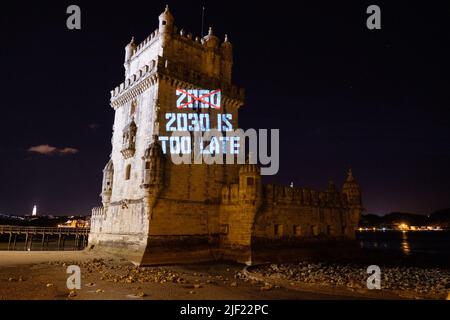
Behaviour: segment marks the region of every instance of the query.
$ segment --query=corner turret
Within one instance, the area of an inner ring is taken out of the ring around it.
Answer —
[[[362,203],[361,198],[361,193],[359,185],[353,175],[352,170],[353,169],[349,169],[347,172],[347,177],[345,183],[344,183],[342,188],[342,192],[346,197],[349,204],[349,205],[354,206],[361,206]]]
[[[255,205],[258,206],[262,201],[262,185],[260,169],[256,164],[252,164],[250,159],[247,163],[242,165],[239,170],[239,200],[245,204]]]
[[[114,169],[112,160],[110,159],[104,168],[103,171],[102,191],[100,195],[102,199],[103,207],[108,207],[109,205],[112,193],[113,179],[114,173]]]
[[[152,207],[154,205],[154,201],[162,189],[164,182],[164,156],[161,145],[158,142],[158,137],[155,135],[153,135],[153,141],[147,149],[146,149],[142,158],[142,171],[143,169],[141,188],[144,192],[144,196],[147,200],[148,204]]]
[[[129,76],[128,75],[130,65],[130,61],[135,52],[137,47],[134,41],[134,37],[132,37],[131,42],[126,45],[125,50],[124,64],[125,72],[125,77]]]
[[[167,5],[164,12],[160,14],[159,19],[159,25],[158,30],[162,37],[162,45],[164,46],[167,42],[171,38],[174,31],[174,18],[170,11],[168,6]]]
[[[148,188],[158,186],[162,184],[163,174],[163,157],[164,157],[161,145],[158,142],[158,138],[154,134],[153,141],[147,149],[146,149],[142,158],[143,162],[143,179],[141,187],[145,189]]]
[[[207,35],[203,38],[206,48],[213,49],[213,50],[219,47],[219,38],[214,35],[212,27],[209,27],[208,35]]]
[[[230,82],[231,84],[232,79],[231,79],[233,63],[233,47],[230,41],[229,40],[227,35],[225,35],[225,37],[224,41],[221,45],[221,51],[223,60],[222,61],[222,65],[223,75],[226,81]]]
[[[355,230],[357,227],[363,210],[361,197],[361,193],[359,185],[354,177],[351,169],[349,169],[347,173],[347,177],[345,183],[343,184],[342,191],[343,195],[346,197],[349,211],[344,220],[343,227],[344,232],[349,239],[355,239]]]

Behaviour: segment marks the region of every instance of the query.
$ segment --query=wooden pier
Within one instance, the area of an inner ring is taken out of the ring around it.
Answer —
[[[8,246],[8,250],[16,250],[18,237],[21,235],[25,235],[23,250],[32,250],[33,246],[33,240],[38,240],[40,244],[40,250],[48,250],[48,245],[51,236],[57,238],[57,250],[64,250],[66,240],[70,237],[74,237],[74,250],[79,250],[85,248],[87,245],[90,228],[55,227],[41,227],[19,226],[14,226],[0,225],[0,235],[9,234]]]

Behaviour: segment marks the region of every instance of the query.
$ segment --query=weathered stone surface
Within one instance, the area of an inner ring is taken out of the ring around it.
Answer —
[[[173,164],[157,141],[157,137],[171,135],[166,130],[166,113],[176,112],[176,88],[221,89],[222,99],[220,109],[200,109],[199,112],[209,113],[211,119],[217,119],[217,114],[225,112],[232,115],[232,128],[238,128],[238,109],[244,102],[244,91],[232,84],[232,45],[226,38],[220,45],[218,38],[211,32],[200,41],[175,31],[173,15],[167,10],[159,16],[159,28],[139,45],[132,40],[125,48],[125,81],[111,92],[111,105],[115,112],[111,156],[104,169],[101,195],[103,207],[93,209],[89,247],[94,250],[103,250],[119,255],[139,265],[205,261],[223,259],[252,264],[256,250],[264,250],[264,246],[255,245],[262,239],[276,245],[297,246],[302,239],[352,239],[362,208],[359,187],[350,171],[341,192],[332,184],[324,191],[262,184],[259,167],[249,164],[241,165]]]

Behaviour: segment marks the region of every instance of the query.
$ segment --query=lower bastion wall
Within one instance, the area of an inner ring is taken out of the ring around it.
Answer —
[[[148,199],[111,203],[108,207],[93,208],[91,235],[89,241],[91,250],[100,249],[123,256],[137,264],[150,265],[154,264],[187,263],[221,260],[228,260],[248,264],[264,262],[272,260],[279,261],[312,256],[316,253],[323,252],[322,248],[338,248],[353,239],[355,229],[361,209],[349,205],[344,195],[336,191],[318,192],[307,189],[268,185],[258,187],[258,179],[252,181],[251,185],[246,184],[251,180],[241,179],[239,183],[223,186],[222,197],[219,201],[198,201],[167,199],[163,191],[151,207]]]

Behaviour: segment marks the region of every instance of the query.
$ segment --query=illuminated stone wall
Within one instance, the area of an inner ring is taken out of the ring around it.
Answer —
[[[221,90],[220,109],[209,108],[198,112],[207,113],[212,121],[218,113],[227,113],[234,128],[238,128],[238,109],[244,102],[244,91],[232,84],[232,45],[226,38],[221,41],[211,31],[201,39],[175,27],[171,13],[167,9],[159,16],[159,28],[138,45],[132,40],[125,48],[125,81],[111,91],[111,105],[115,113],[110,162],[105,166],[101,194],[103,207],[93,209],[89,247],[94,250],[110,251],[126,257],[138,264],[190,262],[224,259],[252,263],[252,245],[260,239],[267,239],[282,244],[289,238],[316,238],[325,237],[329,239],[352,238],[361,210],[359,187],[353,177],[347,181],[341,192],[330,187],[324,192],[262,184],[259,168],[254,165],[223,165],[189,164],[175,165],[165,153],[157,139],[171,134],[167,130],[167,113],[193,111],[184,109],[177,110],[177,88]]]

